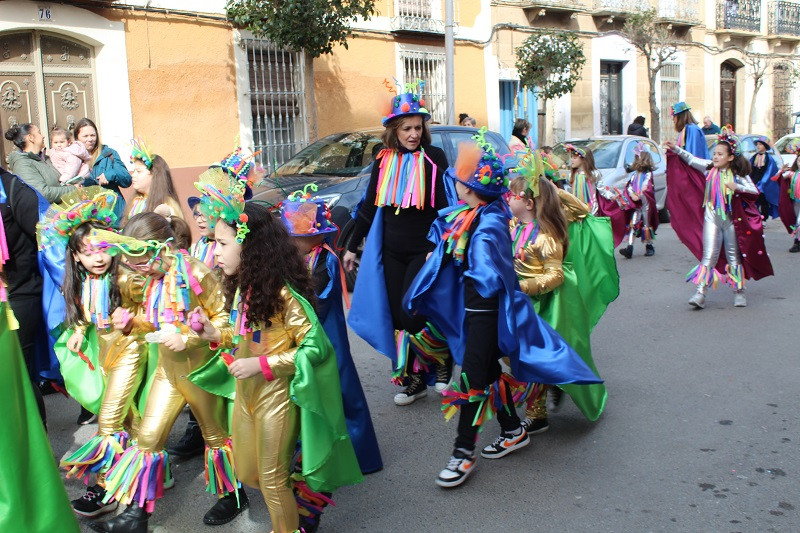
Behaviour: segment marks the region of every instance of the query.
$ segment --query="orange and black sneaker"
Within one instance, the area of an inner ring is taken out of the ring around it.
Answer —
[[[503,457],[514,451],[524,447],[530,443],[530,439],[527,432],[524,427],[520,426],[520,428],[514,432],[501,432],[500,436],[490,445],[486,446],[481,452],[481,456],[487,459],[498,459]]]
[[[464,482],[475,466],[476,460],[474,454],[460,448],[456,448],[449,460],[446,468],[441,471],[436,480],[436,484],[441,487],[450,488],[458,486]]]

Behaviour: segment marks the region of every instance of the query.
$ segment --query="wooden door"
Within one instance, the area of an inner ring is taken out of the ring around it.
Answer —
[[[51,35],[41,35],[42,76],[48,128],[58,126],[71,131],[79,120],[84,117],[94,120],[94,94],[91,69],[91,49],[76,42]]]
[[[720,100],[721,104],[720,115],[720,126],[732,125],[736,131],[736,73],[737,67],[727,62],[721,65],[720,77],[721,81],[720,85],[721,93]]]
[[[35,61],[32,32],[0,34],[0,133],[2,137],[0,144],[0,164],[6,168],[6,158],[9,153],[17,148],[4,138],[4,132],[14,125],[27,123],[40,124],[40,120]]]

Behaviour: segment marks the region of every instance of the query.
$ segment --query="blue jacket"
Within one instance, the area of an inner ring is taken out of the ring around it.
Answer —
[[[132,180],[130,175],[118,152],[106,145],[102,145],[101,152],[93,164],[90,175],[84,181],[83,186],[99,185],[98,178],[102,173],[109,183],[103,187],[115,191],[119,197],[115,209],[118,219],[120,221],[125,210],[125,201],[119,189],[130,187]]]

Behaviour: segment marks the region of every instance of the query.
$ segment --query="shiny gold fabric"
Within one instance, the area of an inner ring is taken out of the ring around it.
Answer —
[[[558,189],[557,193],[561,202],[563,210],[568,222],[572,222],[584,219],[590,212],[589,206],[570,193],[562,189]]]
[[[241,482],[247,485],[260,488],[268,508],[275,533],[294,532],[298,527],[298,514],[295,500],[289,479],[291,462],[299,431],[297,406],[291,401],[289,386],[295,372],[294,359],[297,347],[310,329],[311,324],[301,305],[284,286],[281,293],[286,303],[282,316],[275,316],[270,327],[261,330],[260,342],[254,342],[250,333],[240,344],[236,359],[265,356],[276,379],[268,382],[261,373],[243,380],[237,380],[234,406],[232,440],[237,474]],[[226,347],[231,347],[231,327],[222,332]]]
[[[204,391],[189,381],[188,375],[208,362],[216,353],[209,348],[208,342],[201,339],[185,324],[180,324],[180,331],[186,343],[186,350],[176,353],[162,344],[158,346],[159,358],[154,379],[147,400],[139,432],[138,445],[143,452],[158,452],[163,449],[170,430],[184,405],[189,404],[197,420],[206,443],[211,447],[223,446],[228,437],[226,416],[223,398]],[[208,267],[196,259],[187,257],[188,267],[203,289],[199,296],[190,290],[190,310],[198,306],[203,308],[214,326],[220,329],[228,326],[229,317],[220,279],[212,274]],[[154,326],[144,318],[144,311],[140,308],[134,319],[134,332],[141,334],[154,330]]]
[[[524,249],[524,260],[515,256],[514,263],[515,270],[520,281],[521,291],[531,296],[543,294],[552,291],[563,283],[564,277],[562,266],[564,250],[563,244],[551,236],[540,232],[534,242],[526,245]]]
[[[526,417],[535,420],[548,419],[548,412],[546,406],[547,390],[551,387],[547,385],[541,385],[538,390],[535,396],[526,410]]]

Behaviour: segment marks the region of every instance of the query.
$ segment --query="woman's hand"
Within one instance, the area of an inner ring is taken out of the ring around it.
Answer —
[[[675,151],[676,145],[674,141],[669,141],[669,140],[662,143],[662,146],[669,150]]]
[[[356,259],[357,257],[355,252],[347,251],[342,259],[344,268],[349,272],[351,272],[355,269],[356,265]]]
[[[245,379],[261,373],[261,366],[258,357],[248,357],[250,358],[236,359],[228,366],[229,373],[237,379]]]
[[[83,333],[79,331],[75,331],[68,339],[66,345],[69,350],[76,353],[80,350],[83,344],[85,338]]]
[[[200,338],[211,343],[219,343],[221,339],[221,332],[212,324],[204,310],[198,306],[194,310],[190,316],[190,326],[197,334]]]
[[[98,183],[102,186],[104,186],[108,184],[109,182],[106,178],[104,174],[105,173],[101,173],[97,178]]]
[[[117,307],[112,313],[111,318],[114,329],[121,331],[125,334],[129,334],[132,328],[132,316],[129,310],[122,307]]]
[[[180,352],[186,349],[186,345],[181,334],[177,333],[166,335],[161,342],[166,347],[175,352]]]

